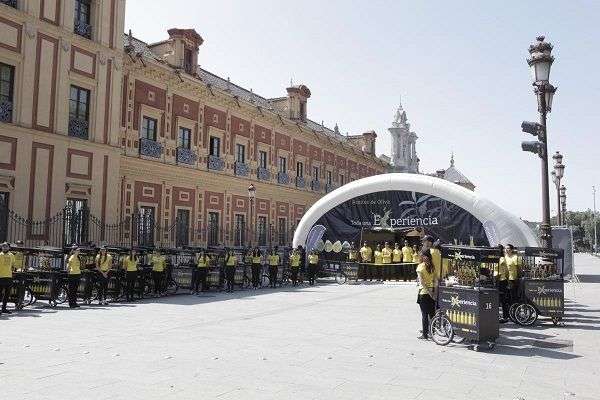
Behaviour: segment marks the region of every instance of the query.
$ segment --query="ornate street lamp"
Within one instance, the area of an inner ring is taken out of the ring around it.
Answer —
[[[250,184],[247,190],[248,192],[248,196],[250,203],[250,219],[249,224],[250,232],[252,232],[250,239],[250,243],[251,247],[253,245],[254,231],[254,221],[253,216],[254,206],[254,202],[256,194],[256,189],[254,185]]]
[[[554,169],[551,173],[552,175],[552,179],[556,187],[557,203],[558,210],[557,217],[558,220],[557,223],[559,226],[564,225],[564,215],[562,214],[559,189],[561,185],[561,181],[564,176],[564,172],[565,166],[562,162],[564,156],[558,151],[553,155],[554,165]]]
[[[549,43],[544,41],[544,36],[538,36],[535,43],[529,46],[530,58],[526,59],[531,71],[533,80],[534,92],[536,94],[540,116],[540,122],[538,123],[524,121],[522,125],[522,130],[533,135],[538,137],[538,141],[522,143],[522,150],[535,153],[540,157],[541,161],[542,199],[542,220],[540,228],[540,233],[542,246],[548,248],[552,248],[552,238],[550,222],[548,154],[547,147],[547,123],[546,125],[547,114],[551,111],[553,96],[557,89],[549,83],[550,70],[554,59],[551,53],[553,46]]]

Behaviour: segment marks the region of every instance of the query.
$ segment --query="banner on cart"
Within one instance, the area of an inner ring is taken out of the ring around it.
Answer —
[[[363,231],[409,231],[417,229],[440,239],[442,243],[468,244],[479,246],[490,246],[482,223],[466,210],[448,201],[432,195],[408,191],[383,191],[363,195],[350,199],[327,212],[314,225],[322,225],[325,229],[322,240],[358,242]]]
[[[523,284],[526,298],[534,304],[543,315],[551,315],[562,314],[564,311],[564,281],[525,280]]]

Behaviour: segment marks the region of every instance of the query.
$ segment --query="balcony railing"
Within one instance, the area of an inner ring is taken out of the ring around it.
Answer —
[[[183,164],[193,165],[196,163],[197,159],[197,155],[190,149],[182,147],[178,147],[177,150],[176,159],[177,157],[177,162]]]
[[[13,103],[9,101],[2,101],[4,102],[0,102],[0,121],[2,122],[11,123],[12,121],[12,117]]]
[[[288,174],[283,172],[279,172],[277,176],[277,182],[280,184],[284,185],[288,185],[290,180],[290,179]]]
[[[261,167],[260,166],[257,170],[257,176],[259,180],[270,180],[271,176],[270,172],[268,169]]]
[[[319,181],[313,180],[311,183],[311,189],[314,191],[320,191],[321,189],[321,185]]]
[[[225,164],[224,160],[219,157],[213,155],[209,155],[208,158],[208,168],[209,170],[222,171],[224,168]]]
[[[156,158],[160,158],[163,152],[163,148],[161,144],[154,140],[149,139],[145,138],[140,138],[140,155]]]
[[[74,23],[74,33],[88,39],[91,39],[92,33],[92,26],[84,21],[79,20],[75,20]]]
[[[242,162],[235,162],[234,169],[235,167],[235,175],[240,176],[248,176],[249,174],[249,168],[247,164]]]
[[[0,0],[0,4],[3,4],[16,9],[17,7],[17,0]]]
[[[69,136],[87,140],[89,137],[89,125],[88,121],[83,119],[77,118],[70,118],[69,121],[68,132]]]
[[[300,188],[304,188],[306,185],[304,177],[298,176],[296,178],[296,187]]]

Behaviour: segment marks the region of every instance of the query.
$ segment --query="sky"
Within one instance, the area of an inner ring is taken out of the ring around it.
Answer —
[[[401,97],[411,128],[418,134],[417,149],[422,173],[448,167],[453,151],[456,165],[477,187],[476,191],[519,217],[530,220],[541,220],[540,160],[535,155],[521,151],[520,141],[536,139],[520,131],[522,120],[538,121],[537,105],[526,60],[528,46],[542,33],[554,46],[555,61],[552,67],[550,81],[558,88],[548,120],[549,152],[560,151],[564,156],[568,210],[584,210],[592,207],[592,184],[599,188],[598,201],[600,205],[600,1],[426,1],[358,1],[185,0],[127,0],[125,29],[141,40],[152,42],[166,39],[169,27],[193,28],[205,39],[199,53],[199,65],[208,70],[265,97],[285,96],[290,81],[307,85],[312,93],[307,106],[309,118],[352,134],[373,130],[378,133],[376,153],[391,155],[391,138],[388,130]],[[556,213],[555,186],[551,183],[551,212]]]

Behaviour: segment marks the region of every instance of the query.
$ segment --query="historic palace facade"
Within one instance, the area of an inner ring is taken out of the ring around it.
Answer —
[[[293,228],[308,207],[327,192],[350,181],[387,171],[388,165],[375,156],[375,133],[371,131],[357,135],[346,136],[307,119],[307,107],[311,93],[305,85],[289,86],[285,97],[265,98],[198,67],[198,53],[204,39],[192,29],[170,29],[166,40],[151,45],[124,33],[125,0],[0,0],[0,235],[2,240],[22,240],[34,244],[64,245],[77,242],[117,244],[206,245],[289,244]]]

